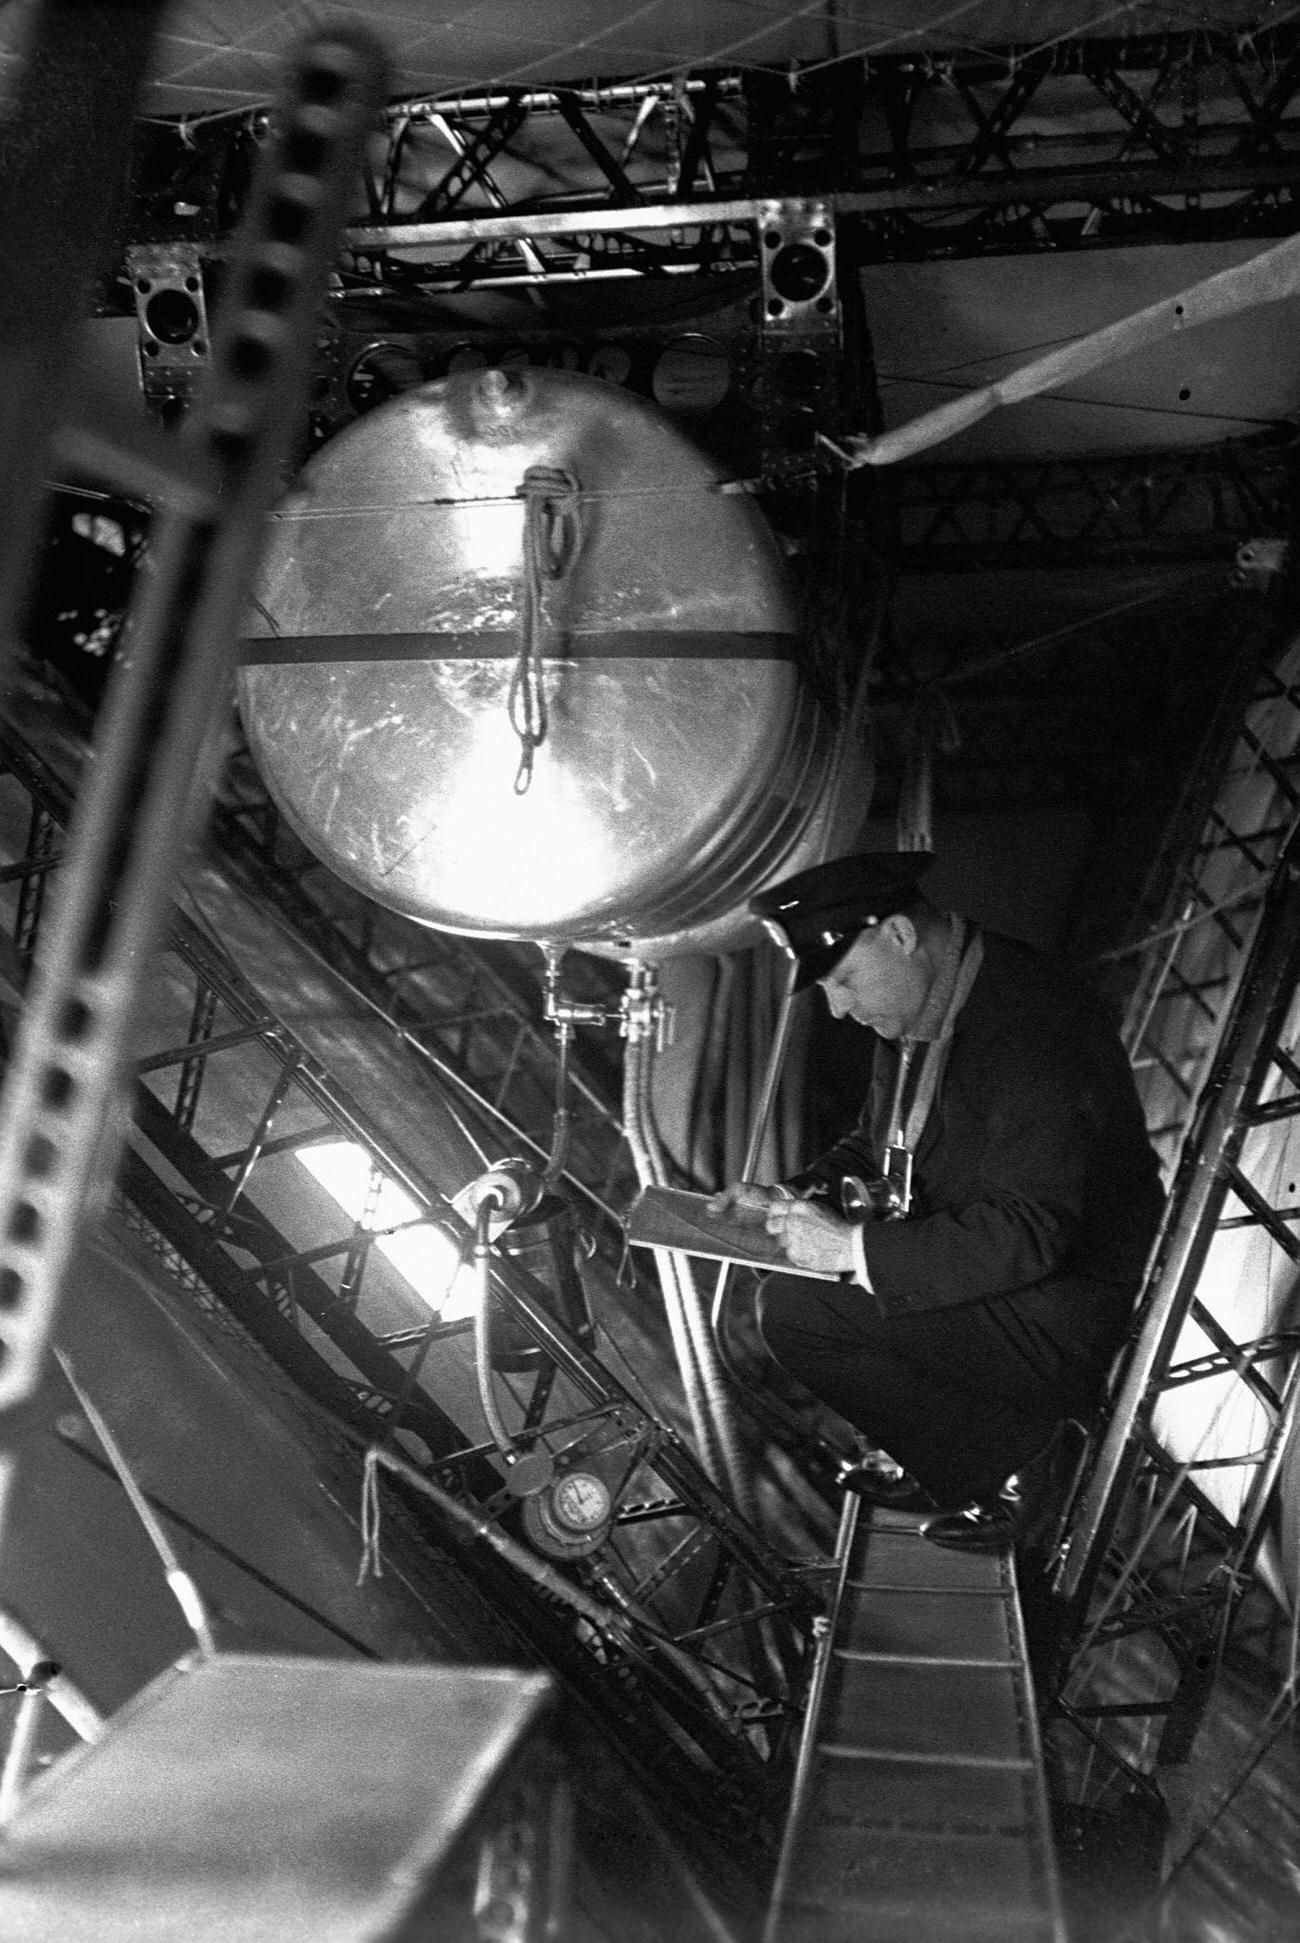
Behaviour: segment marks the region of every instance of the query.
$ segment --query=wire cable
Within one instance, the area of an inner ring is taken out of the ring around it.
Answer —
[[[53,1353],[79,1405],[99,1440],[142,1526],[163,1566],[167,1583],[205,1658],[215,1653],[215,1643],[199,1589],[189,1573],[183,1568],[160,1523],[146,1499],[104,1418],[79,1382],[65,1353],[56,1346]]]

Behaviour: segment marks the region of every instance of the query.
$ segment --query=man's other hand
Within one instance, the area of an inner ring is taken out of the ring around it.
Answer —
[[[788,1193],[771,1186],[764,1186],[750,1182],[737,1182],[711,1196],[706,1204],[708,1212],[714,1215],[729,1214],[758,1222],[764,1219],[771,1207],[783,1203],[789,1198]]]

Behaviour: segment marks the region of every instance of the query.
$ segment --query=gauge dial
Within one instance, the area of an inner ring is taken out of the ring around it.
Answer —
[[[604,1482],[592,1473],[576,1470],[566,1474],[555,1483],[552,1494],[552,1506],[557,1521],[572,1530],[584,1533],[593,1531],[606,1521],[610,1512],[610,1494]]]

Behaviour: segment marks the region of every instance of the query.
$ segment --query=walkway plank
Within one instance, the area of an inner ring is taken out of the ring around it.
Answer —
[[[1065,1943],[1036,1716],[1011,1553],[972,1555],[940,1549],[920,1537],[916,1520],[880,1511],[855,1519],[851,1509],[841,1531],[842,1584],[830,1622],[823,1679],[815,1690],[764,1943],[1013,1943]]]

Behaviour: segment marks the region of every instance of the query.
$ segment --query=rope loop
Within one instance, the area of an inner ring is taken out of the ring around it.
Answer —
[[[520,619],[520,649],[509,688],[508,709],[511,725],[520,742],[520,760],[513,787],[517,795],[525,794],[532,780],[534,753],[547,736],[548,715],[543,676],[544,584],[559,579],[570,569],[580,549],[582,536],[577,505],[578,481],[565,469],[540,465],[527,468],[519,494],[525,503]]]

